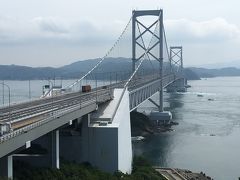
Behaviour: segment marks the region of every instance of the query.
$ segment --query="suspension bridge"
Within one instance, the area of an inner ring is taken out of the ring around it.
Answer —
[[[131,132],[130,125],[130,112],[136,110],[144,101],[148,100],[155,104],[158,108],[159,119],[164,118],[170,118],[170,113],[164,111],[163,102],[163,92],[165,87],[169,91],[185,91],[185,80],[183,74],[183,69],[182,46],[176,46],[168,47],[163,20],[163,10],[147,10],[145,11],[133,11],[130,19],[126,26],[117,40],[103,58],[99,59],[98,63],[72,84],[59,91],[52,86],[40,99],[32,101],[8,106],[0,109],[0,175],[6,176],[12,179],[13,175],[13,160],[18,159],[25,160],[38,165],[44,162],[54,168],[60,168],[60,156],[70,160],[77,160],[81,162],[87,161],[105,171],[112,172],[119,170],[125,173],[131,173],[132,157]],[[118,79],[114,73],[111,73],[108,78],[103,78],[104,85],[100,83],[99,73],[103,70],[104,61],[112,57],[124,57],[132,61],[131,72],[124,73],[124,76]],[[40,153],[30,154],[25,151],[37,143],[47,149],[49,153],[42,155]],[[78,129],[80,138],[75,137],[71,139],[59,135],[64,130],[69,128]],[[90,92],[84,92],[81,88],[91,83],[92,88]],[[159,105],[151,99],[152,96],[159,92]],[[151,16],[155,20],[145,22],[143,18]],[[148,70],[143,71],[147,64]]]

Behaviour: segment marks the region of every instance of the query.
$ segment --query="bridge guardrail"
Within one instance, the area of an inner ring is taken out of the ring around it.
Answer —
[[[131,90],[129,94],[130,98],[130,102],[129,107],[131,112],[133,110],[137,107],[144,101],[150,97],[159,90],[161,80],[163,82],[163,86],[166,86],[173,81],[174,81],[174,75],[167,75],[161,79],[154,79],[148,83],[143,85],[143,86],[138,87],[135,89]]]
[[[3,142],[19,135],[25,133],[30,130],[40,126],[43,124],[47,123],[52,120],[53,120],[62,115],[65,114],[72,112],[78,109],[79,109],[79,105],[75,105],[78,106],[73,108],[71,107],[72,108],[67,108],[67,110],[63,111],[64,110],[59,110],[56,112],[54,112],[53,116],[50,116],[50,117],[39,121],[22,128],[5,135],[0,138],[0,143],[4,143]],[[89,102],[85,104],[90,104],[96,101],[94,101],[93,99],[93,101],[89,103]]]
[[[82,108],[87,106],[88,105],[95,103],[97,103],[97,99],[94,98],[94,96],[91,96],[87,97],[87,102],[80,102],[80,103],[73,106],[67,107],[69,108],[64,108],[64,110],[60,109],[61,110],[54,111],[52,112],[52,116],[48,117],[36,122],[19,129],[9,133],[0,137],[0,144],[8,140],[21,134],[26,133],[26,132],[42,125],[57,118],[62,115],[72,112],[78,109],[82,109]],[[111,92],[108,92],[108,96],[112,97]],[[105,94],[101,94],[99,95],[103,95]]]

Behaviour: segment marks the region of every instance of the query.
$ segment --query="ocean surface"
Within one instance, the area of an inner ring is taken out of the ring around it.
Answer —
[[[144,142],[138,142],[133,144],[135,154],[145,156],[154,165],[167,167],[184,168],[198,172],[202,171],[217,180],[237,180],[240,175],[240,77],[220,77],[188,82],[192,87],[188,89],[188,92],[184,93],[165,94],[164,97],[166,110],[170,110],[173,114],[173,120],[180,124],[173,127],[174,131],[148,136]],[[11,103],[17,103],[37,99],[42,95],[42,86],[49,83],[48,81],[32,80],[29,85],[29,81],[5,81],[5,83],[11,87]],[[8,106],[8,90],[4,88],[4,105],[3,102],[3,92],[2,85],[0,85],[0,106]],[[142,111],[150,111],[156,109],[150,102],[146,102],[137,110]],[[64,80],[61,82],[56,80],[55,85],[62,83],[63,87],[69,85],[76,80]],[[98,85],[107,85],[107,82],[98,82]],[[158,101],[158,94],[152,98]],[[94,86],[95,82],[86,82]],[[204,95],[200,98],[198,94]]]
[[[202,171],[216,180],[237,180],[240,175],[240,77],[219,77],[215,78],[204,79],[197,81],[188,81],[191,86],[186,93],[165,94],[165,105],[166,109],[171,111],[173,115],[173,120],[180,124],[173,127],[174,131],[150,136],[143,142],[138,142],[133,145],[135,154],[144,156],[151,161],[153,165],[166,167],[183,168],[198,172]],[[138,111],[149,111],[156,108],[150,103],[146,101]],[[158,94],[153,98],[158,101]],[[203,97],[198,97],[199,93]]]

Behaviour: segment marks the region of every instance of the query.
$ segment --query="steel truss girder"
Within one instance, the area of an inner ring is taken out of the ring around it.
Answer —
[[[150,98],[153,95],[160,90],[159,83],[161,82],[163,83],[163,87],[167,87],[170,84],[176,80],[174,75],[168,75],[163,78],[159,79],[156,80],[139,87],[129,92],[129,99],[130,103],[129,105],[130,111],[133,111],[135,109],[146,100]]]

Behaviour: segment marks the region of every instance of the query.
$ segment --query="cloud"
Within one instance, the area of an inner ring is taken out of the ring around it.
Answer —
[[[54,17],[38,17],[28,20],[22,21],[12,18],[0,16],[0,47],[9,47],[9,49],[14,49],[11,47],[15,46],[23,51],[30,52],[27,50],[31,47],[37,52],[43,52],[44,56],[48,58],[49,49],[53,49],[51,51],[52,54],[54,49],[61,49],[62,53],[69,51],[70,55],[70,49],[74,50],[74,54],[78,52],[83,58],[102,56],[113,44],[117,39],[127,22],[116,20],[110,25],[99,25],[95,22],[87,21],[67,21],[63,19],[59,19]],[[201,54],[209,56],[211,55],[216,59],[221,58],[214,53],[209,53],[209,49],[213,52],[214,50],[218,52],[225,50],[225,56],[234,54],[234,59],[238,54],[231,52],[228,47],[232,47],[232,44],[240,44],[240,30],[238,26],[230,23],[222,18],[217,18],[206,21],[195,21],[186,19],[170,20],[165,20],[165,28],[169,45],[174,44],[179,44],[184,46],[187,52],[186,52],[185,58],[188,54],[192,56],[201,49]],[[123,52],[129,56],[130,56],[131,50],[131,31],[130,26],[125,36],[116,49],[116,53],[119,53],[118,56],[123,56]]]
[[[1,15],[0,20],[0,45],[27,45],[47,43],[51,42],[52,43],[56,42],[59,45],[85,45],[89,44],[96,45],[102,44],[108,42],[113,42],[117,37],[120,32],[115,29],[105,29],[101,27],[98,27],[93,23],[89,21],[73,22],[67,22],[60,19],[55,18],[51,17],[37,17],[32,19],[28,21],[20,21],[16,19],[3,17]]]
[[[31,19],[28,21],[21,21],[13,18],[0,16],[0,45],[6,45],[27,44],[48,42],[48,41],[60,43],[61,42],[66,45],[80,45],[93,44],[98,45],[104,43],[113,42],[118,36],[124,25],[123,21],[117,19],[112,26],[99,27],[94,23],[89,21],[73,22],[67,22],[57,18],[51,17],[38,17]],[[206,21],[195,21],[186,19],[170,20],[165,20],[165,28],[167,35],[167,39],[171,41],[183,43],[185,42],[190,43],[212,43],[227,42],[231,41],[240,42],[240,28],[236,25],[228,22],[222,18],[217,18]]]
[[[67,34],[69,30],[68,29],[66,25],[65,26],[62,22],[55,20],[57,19],[51,18],[47,18],[37,17],[32,20],[32,23],[36,25],[37,27],[38,25],[39,30],[45,32],[61,35],[62,34]]]
[[[213,19],[206,21],[195,21],[186,19],[172,20],[166,20],[165,23],[165,27],[167,34],[169,40],[179,41],[183,42],[198,43],[206,42],[207,43],[216,43],[221,42],[236,41],[240,42],[240,30],[238,26],[234,24],[228,23],[225,19],[221,18],[215,18],[217,19]]]

